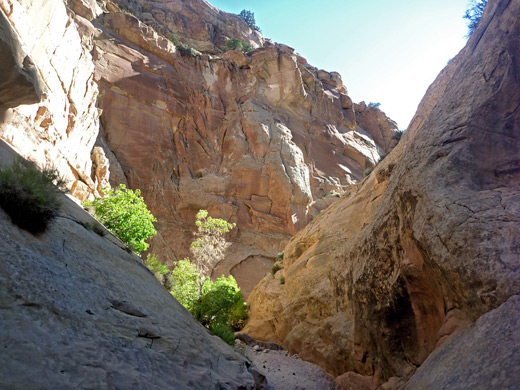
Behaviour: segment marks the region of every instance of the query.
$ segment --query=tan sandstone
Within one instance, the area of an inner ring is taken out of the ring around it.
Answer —
[[[520,1],[492,1],[488,3],[483,19],[464,49],[449,63],[429,89],[401,142],[367,179],[349,189],[342,199],[329,207],[294,237],[286,246],[282,271],[263,279],[249,297],[252,314],[245,331],[256,338],[282,343],[292,353],[322,366],[335,376],[350,372],[373,377],[376,386],[388,381],[382,388],[400,387],[437,347],[450,348],[450,335],[467,333],[468,325],[519,292],[520,226],[520,86],[518,75],[520,52]],[[494,377],[479,376],[479,388],[494,388]],[[460,355],[461,375],[472,371],[471,362]],[[505,372],[513,374],[513,364],[504,366]],[[437,368],[429,364],[433,378]],[[485,371],[486,360],[478,361]],[[509,348],[515,348],[511,338]]]

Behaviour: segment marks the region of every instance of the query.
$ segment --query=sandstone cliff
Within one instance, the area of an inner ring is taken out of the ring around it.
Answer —
[[[55,0],[38,8],[33,1],[2,0],[1,7],[20,44],[19,51],[39,76],[43,92],[41,102],[7,109],[0,125],[0,135],[25,156],[43,165],[53,163],[67,178],[73,195],[82,200],[109,184],[123,183],[141,189],[147,202],[158,219],[158,233],[150,249],[167,262],[189,255],[187,244],[191,241],[195,213],[201,208],[208,209],[212,215],[238,223],[234,232],[232,253],[215,273],[233,273],[247,292],[272,265],[275,257],[289,238],[336,199],[346,186],[362,178],[364,169],[371,167],[394,146],[389,140],[397,130],[396,125],[377,109],[355,108],[338,74],[316,69],[291,48],[265,40],[258,32],[252,30],[237,16],[220,11],[203,0],[148,1],[126,0],[117,1],[71,0],[65,3]],[[247,54],[238,51],[223,51],[227,38],[241,38],[257,49]],[[174,34],[182,42],[200,51],[182,52],[169,40]]]
[[[391,377],[408,378],[434,349],[443,344],[450,336],[520,292],[519,262],[520,258],[520,40],[520,1],[491,1],[477,29],[461,53],[450,62],[429,89],[401,142],[367,179],[349,189],[342,199],[331,206],[295,236],[286,246],[282,271],[263,279],[249,298],[252,314],[245,331],[258,338],[282,343],[290,351],[319,364],[348,384],[356,380],[372,386],[381,384]],[[468,335],[446,346],[410,384],[410,388],[451,388],[447,387],[422,387],[433,382],[438,368],[447,375],[442,386],[467,387],[462,381],[470,377],[475,363],[486,374],[471,378],[472,389],[506,388],[519,383],[518,356],[509,362],[507,348],[518,351],[518,327],[512,326],[519,300],[511,298],[508,308],[498,310],[496,320],[508,325],[489,340],[486,332],[477,327],[470,331],[479,341],[467,345]],[[481,354],[479,345],[497,345],[495,351],[504,365],[488,364],[484,357],[459,361],[460,369],[450,372],[437,356],[462,357],[453,351],[464,343],[464,355]],[[398,380],[394,378],[387,386],[397,386]]]

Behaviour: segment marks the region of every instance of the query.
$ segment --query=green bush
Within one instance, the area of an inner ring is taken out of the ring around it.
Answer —
[[[222,260],[229,244],[223,236],[236,226],[220,218],[211,218],[206,210],[199,210],[196,216],[196,224],[197,228],[196,239],[191,245],[191,250],[195,258],[194,264],[188,258],[175,262],[169,280],[171,293],[199,322],[226,341],[226,334],[233,331],[242,329],[248,317],[248,307],[244,301],[243,296],[233,276],[226,277],[222,275],[214,283],[209,277],[217,263]],[[223,331],[224,327],[228,330]]]
[[[180,43],[179,37],[175,34],[174,34],[170,37],[170,41],[176,46]]]
[[[219,323],[217,323],[210,328],[210,333],[219,337],[223,340],[228,344],[230,345],[234,345],[234,343],[235,337],[233,332],[229,326],[225,324]]]
[[[368,107],[373,108],[379,108],[381,104],[382,103],[376,102],[369,102],[368,105]]]
[[[365,177],[369,176],[372,171],[373,171],[373,167],[365,169],[363,173],[363,177]]]
[[[24,161],[16,161],[13,165],[0,169],[0,205],[16,225],[34,234],[44,232],[52,220],[57,216],[61,203],[59,199],[59,193],[63,191],[64,182],[59,176],[55,169],[49,169],[39,170],[34,164]]]
[[[154,236],[157,233],[153,225],[156,220],[147,208],[139,190],[135,190],[127,189],[125,185],[121,184],[116,190],[109,188],[103,188],[106,196],[101,198],[97,198],[93,201],[85,201],[84,206],[94,206],[96,218],[116,236],[138,254],[149,247],[145,240]]]
[[[279,260],[283,260],[284,255],[284,251],[281,252],[280,251],[277,255],[277,257]]]
[[[233,276],[226,277],[222,276],[214,282],[207,277],[201,285],[201,276],[195,266],[187,259],[185,259],[174,263],[175,267],[170,276],[170,282],[172,286],[170,292],[199,322],[209,329],[217,323],[225,324],[231,328],[237,330],[242,329],[248,317],[247,310],[247,306]]]
[[[281,264],[275,263],[272,268],[271,271],[272,275],[275,275],[277,271],[278,272],[281,269],[283,268],[279,265]]]
[[[147,258],[144,262],[148,269],[155,274],[164,275],[168,274],[170,272],[168,267],[164,264],[158,260],[157,256],[152,254],[148,254]]]
[[[285,277],[283,276],[281,276],[280,281],[281,284],[285,284]]]
[[[177,43],[176,46],[178,50],[181,54],[183,56],[196,57],[194,56],[200,55],[200,52],[191,47],[184,43]]]
[[[247,53],[253,50],[252,46],[247,42],[244,41],[238,38],[232,38],[227,40],[225,44],[225,48],[228,50],[240,50],[244,52],[245,53]]]

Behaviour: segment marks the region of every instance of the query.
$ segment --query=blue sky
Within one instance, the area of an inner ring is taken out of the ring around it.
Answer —
[[[340,73],[353,101],[380,102],[382,110],[398,123],[400,129],[406,128],[427,88],[451,58],[461,50],[467,40],[463,37],[467,31],[466,22],[462,17],[468,6],[468,0],[439,0],[435,1],[417,0],[375,0],[369,1],[354,0],[207,0],[224,11],[238,14],[243,8],[255,12],[256,22],[265,37],[292,47],[313,65],[319,68]]]

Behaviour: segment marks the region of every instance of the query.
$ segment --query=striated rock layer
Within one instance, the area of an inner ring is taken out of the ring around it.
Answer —
[[[483,314],[499,306],[511,296],[520,293],[520,87],[520,0],[498,1],[490,0],[481,22],[466,46],[441,73],[429,89],[401,142],[367,179],[349,189],[342,199],[331,206],[295,236],[286,246],[282,271],[263,279],[250,296],[251,320],[244,331],[256,338],[282,343],[289,351],[318,364],[345,380],[350,376],[379,385],[391,377],[408,378],[434,349],[444,343],[452,334],[467,327]],[[494,388],[491,378],[478,378],[484,381],[480,388]],[[461,368],[461,376],[469,371]],[[469,360],[458,364],[471,364]]]

